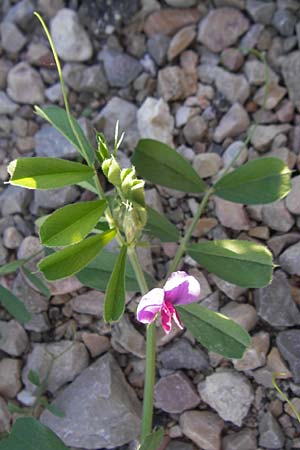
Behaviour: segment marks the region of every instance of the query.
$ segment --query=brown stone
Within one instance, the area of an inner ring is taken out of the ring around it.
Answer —
[[[184,28],[178,31],[172,39],[169,46],[167,54],[168,60],[171,61],[175,58],[193,42],[196,36],[196,32],[195,27],[192,25]]]
[[[21,382],[21,367],[22,365],[21,360],[9,358],[3,358],[0,362],[0,395],[1,395],[7,398],[14,398],[20,390],[22,385]]]
[[[280,354],[277,348],[278,347],[273,347],[267,357],[267,361],[266,368],[272,373],[276,372],[277,373],[276,378],[283,379],[287,379],[292,377],[292,375]]]
[[[234,230],[248,230],[250,226],[250,222],[248,217],[244,208],[241,204],[231,202],[216,197],[214,198],[216,209],[216,214],[221,224],[226,227],[230,228]]]
[[[109,338],[105,336],[101,336],[95,333],[84,332],[82,335],[82,339],[85,345],[93,358],[100,355],[108,351],[110,347],[110,342]]]
[[[243,64],[244,62],[244,57],[241,52],[241,51],[235,48],[227,48],[222,52],[221,57],[221,61],[224,66],[231,71],[238,71]]]
[[[221,442],[220,435],[224,425],[224,422],[215,413],[207,411],[186,411],[180,417],[180,425],[183,432],[187,437],[193,441],[196,445],[205,450],[221,450]]]
[[[167,8],[151,13],[147,18],[144,25],[144,29],[145,33],[149,36],[162,32],[167,35],[172,35],[182,28],[188,25],[197,23],[200,17],[200,13],[198,9],[171,9]]]

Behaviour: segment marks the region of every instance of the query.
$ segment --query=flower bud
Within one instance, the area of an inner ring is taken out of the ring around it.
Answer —
[[[102,164],[102,169],[104,174],[107,178],[110,183],[114,185],[118,186],[121,184],[121,180],[120,176],[121,174],[121,170],[119,165],[113,156],[110,157],[112,158],[106,159],[104,160]]]

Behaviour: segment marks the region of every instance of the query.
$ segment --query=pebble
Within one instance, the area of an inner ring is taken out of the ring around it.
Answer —
[[[27,104],[40,104],[44,102],[44,86],[41,78],[39,72],[31,67],[28,63],[24,62],[20,62],[11,68],[8,74],[7,81],[8,89],[7,87],[7,92],[9,96],[13,100],[18,103]]]
[[[22,372],[22,380],[27,390],[33,394],[37,392],[37,387],[30,382],[28,378],[29,371],[33,370],[39,374],[40,379],[46,383],[47,389],[53,394],[65,384],[71,381],[83,371],[89,365],[89,358],[88,353],[85,347],[82,343],[69,341],[59,341],[61,342],[46,344],[34,344],[32,352],[28,356],[27,362]]]
[[[169,66],[162,69],[158,72],[158,91],[161,97],[166,101],[173,101],[185,98],[187,89],[186,82],[186,78],[184,73],[182,69],[176,66]],[[195,86],[195,91],[196,93],[197,86]]]
[[[270,341],[270,337],[268,333],[261,331],[253,336],[251,339],[251,345],[245,351],[242,358],[240,359],[233,360],[234,368],[239,371],[253,370],[258,368],[264,366],[266,359],[266,355],[269,349]]]
[[[150,37],[157,33],[159,33],[163,30],[164,34],[172,36],[179,30],[188,25],[197,23],[200,17],[200,11],[196,9],[187,9],[183,8],[179,9],[170,9],[166,8],[154,12],[148,16],[144,24],[144,30],[146,34]]]
[[[124,315],[120,321],[113,326],[111,334],[112,338],[111,343],[113,347],[121,352],[130,353],[140,358],[145,358],[146,354],[146,349],[145,340],[143,336],[137,331],[130,321],[128,316]]]
[[[147,206],[149,206],[156,210],[157,211],[162,214],[164,213],[163,207],[160,195],[159,195],[157,190],[154,188],[150,188],[152,189],[147,189],[145,192],[145,198]]]
[[[245,428],[240,431],[233,433],[224,437],[222,441],[223,450],[257,450],[257,443],[256,434],[254,430],[247,428]]]
[[[293,214],[295,214],[299,215],[300,213],[300,198],[299,194],[300,190],[300,175],[297,176],[292,178],[292,189],[285,199],[285,203],[288,210]]]
[[[9,227],[5,229],[3,236],[3,242],[5,247],[9,249],[17,249],[20,245],[22,241],[22,236],[19,232],[15,227]]]
[[[282,358],[277,348],[278,347],[273,347],[267,357],[267,361],[266,368],[272,373],[277,372],[277,377],[280,379],[285,379],[290,378],[293,376],[292,375],[283,359]]]
[[[263,223],[269,227],[274,230],[283,232],[287,232],[291,229],[294,224],[294,220],[293,218],[285,206],[284,200],[280,200],[263,206],[262,211],[262,215]]]
[[[259,151],[264,151],[270,148],[272,142],[279,134],[287,132],[290,128],[290,124],[284,124],[280,125],[258,125],[255,129],[251,137],[251,142],[255,149]]]
[[[179,55],[188,47],[189,47],[196,37],[196,31],[194,26],[187,26],[178,31],[171,40],[170,44],[169,45],[167,53],[167,57],[169,62],[173,60]]]
[[[257,44],[264,29],[264,25],[257,23],[251,25],[251,26],[247,32],[242,38],[240,42],[240,48],[247,54],[249,53],[249,49],[254,48],[255,48]]]
[[[6,353],[12,356],[21,356],[27,348],[28,344],[28,338],[26,333],[23,327],[16,320],[12,320],[8,322],[1,321],[0,324],[0,336],[1,334],[0,349]]]
[[[104,293],[95,290],[91,290],[86,293],[77,296],[72,298],[70,302],[73,311],[82,314],[86,314],[94,316],[98,318],[102,318],[103,314],[104,298]]]
[[[300,275],[300,241],[296,244],[292,245],[285,250],[281,255],[279,259],[279,262],[282,268],[288,273],[292,275],[297,274],[295,275]]]
[[[1,397],[0,398],[0,433],[9,433],[11,426],[11,415],[8,408],[6,401]]]
[[[167,447],[166,446],[166,450],[194,450],[194,446],[191,444],[184,442],[175,440],[171,440]],[[170,434],[171,432],[172,428],[171,430],[170,428]]]
[[[37,156],[44,157],[62,158],[71,159],[75,159],[78,155],[78,150],[60,133],[50,124],[43,124],[39,131],[35,135],[35,151]]]
[[[239,303],[234,301],[231,301],[221,308],[220,312],[236,322],[243,327],[248,331],[251,331],[256,325],[258,321],[258,318],[256,310],[252,305],[243,303]],[[235,286],[237,293],[234,295],[231,294],[231,298],[233,297],[237,298],[239,296],[238,294],[243,288],[237,286],[231,285],[233,289]],[[230,291],[225,292],[224,288],[222,289],[230,298]]]
[[[264,64],[256,59],[246,61],[244,67],[244,71],[248,80],[251,85],[259,86],[266,83],[266,69]],[[273,83],[278,84],[279,78],[277,74],[268,66],[267,67],[268,75],[270,82],[275,82]]]
[[[296,383],[300,383],[300,330],[296,329],[289,330],[283,331],[278,334],[276,339],[276,343],[281,355],[288,363],[290,369],[293,375],[293,381]]]
[[[195,156],[193,163],[193,167],[198,174],[201,178],[207,178],[216,175],[219,171],[221,167],[222,163],[221,157],[218,154],[214,153],[202,153],[204,154],[199,154]]]
[[[221,433],[225,423],[215,413],[208,411],[198,411],[197,410],[184,412],[180,417],[180,425],[183,432],[187,437],[193,441],[196,445],[205,450],[221,450]]]
[[[243,55],[240,50],[239,50],[235,48],[227,48],[222,52],[221,57],[221,61],[224,66],[230,71],[234,71],[235,72],[239,70],[243,64],[244,63],[244,59]]]
[[[204,352],[197,346],[194,348],[185,338],[181,338],[177,341],[173,342],[168,346],[161,351],[158,356],[158,360],[162,365],[163,368],[173,370],[182,369],[200,371],[202,372],[208,368],[208,361],[206,356]]]
[[[3,58],[0,58],[0,89],[2,89],[6,88],[6,82],[8,73],[12,66],[12,62]]]
[[[269,156],[273,156],[282,160],[291,170],[294,168],[296,161],[296,155],[286,147],[280,147],[282,148],[275,149],[268,153]]]
[[[73,203],[79,196],[79,190],[74,186],[66,186],[66,187],[59,189],[39,190],[34,190],[34,204],[36,209],[40,207],[46,209],[56,209],[65,205],[69,203]]]
[[[5,21],[12,22],[18,24],[21,28],[26,30],[33,18],[34,6],[31,0],[22,0],[18,2],[15,5],[10,8],[5,16]]]
[[[230,202],[214,196],[214,200],[216,209],[216,215],[220,223],[224,226],[238,231],[243,230],[248,230],[250,227],[250,222],[246,212],[244,208],[241,204]]]
[[[183,129],[183,133],[185,138],[188,143],[188,144],[192,145],[199,141],[201,141],[205,136],[207,132],[208,128],[207,122],[204,120],[202,116],[197,115],[190,118]]]
[[[197,5],[197,0],[166,0],[166,4],[169,6],[176,8],[184,8],[194,6],[196,3]]]
[[[218,143],[222,142],[225,138],[238,136],[248,128],[250,124],[250,120],[248,114],[244,108],[238,103],[234,103],[228,111],[222,118],[220,122],[215,130],[213,138]]]
[[[295,14],[288,9],[282,8],[278,8],[275,12],[272,19],[272,24],[278,31],[282,36],[287,37],[292,36],[294,33],[295,26],[297,21],[297,18]]]
[[[194,387],[188,378],[182,372],[177,372],[160,379],[154,386],[154,403],[157,408],[169,413],[181,413],[186,410],[194,408],[200,403],[200,399],[196,392]]]
[[[240,427],[244,418],[247,416],[251,405],[254,399],[253,389],[246,377],[233,371],[226,371],[222,372],[218,372],[206,377],[205,381],[198,384],[198,390],[202,400],[211,407],[216,410],[219,416],[226,421],[230,421]]]
[[[105,336],[101,336],[96,333],[83,332],[82,335],[82,339],[90,354],[90,355],[94,358],[101,355],[102,354],[107,352],[110,348],[110,342],[109,338]]]
[[[3,358],[0,362],[0,395],[7,398],[13,399],[17,394],[20,390],[22,386],[21,381],[21,371],[22,361],[18,359],[8,358]]]
[[[239,11],[237,9],[225,7],[210,11],[200,23],[199,25],[198,40],[210,50],[214,52],[219,52],[236,43],[239,37],[247,31],[249,27],[249,20]]]
[[[142,138],[156,139],[172,147],[174,146],[173,141],[174,119],[170,113],[169,105],[162,99],[158,100],[149,96],[140,107],[137,113],[137,119],[139,132]]]
[[[142,71],[143,67],[139,61],[133,57],[127,54],[118,52],[118,51],[110,49],[108,51],[107,49],[102,51],[98,57],[103,61],[105,73],[108,82],[111,87],[118,87],[123,88],[127,87],[130,83],[134,81]]]
[[[232,103],[239,102],[242,104],[246,101],[250,94],[250,88],[246,78],[242,75],[233,74],[224,70],[223,68],[216,67],[214,71],[214,75],[216,86],[218,90],[228,101]]]
[[[299,105],[300,99],[300,81],[298,76],[300,68],[300,51],[295,51],[281,58],[281,69],[285,84],[288,90],[290,100],[294,103],[295,106]]]
[[[64,65],[63,72],[64,79],[67,84],[73,89],[78,92],[97,93],[95,94],[103,95],[107,93],[108,89],[108,84],[105,76],[104,71],[102,64],[96,64],[87,67],[80,63],[68,63]]]
[[[238,167],[242,165],[247,160],[248,154],[248,150],[243,141],[236,141],[231,144],[227,148],[223,154],[222,156],[223,164],[224,168],[228,167],[237,156],[238,155],[239,155],[235,162],[234,161],[233,167]]]
[[[147,42],[147,48],[149,53],[154,60],[158,66],[162,66],[165,62],[171,40],[169,37],[164,34],[160,32],[154,34],[150,37],[149,38]]]
[[[278,104],[285,96],[287,92],[287,89],[274,83],[275,82],[271,82],[268,87],[268,94],[266,98],[265,107],[268,110],[274,109]],[[266,95],[266,87],[262,86],[256,93],[253,99],[258,105],[263,106],[265,97]]]
[[[249,13],[255,23],[256,22],[266,24],[270,24],[272,18],[275,11],[276,7],[275,3],[271,2],[267,2],[259,0],[247,0],[246,3],[246,9],[248,13]]]
[[[63,418],[59,418],[44,410],[41,416],[41,422],[52,429],[64,442],[67,446],[79,448],[112,448],[121,446],[138,437],[140,432],[141,414],[141,406],[134,391],[129,385],[115,359],[109,354],[105,354],[81,373],[72,383],[60,392],[53,403],[66,414]]]
[[[282,448],[285,442],[285,438],[282,430],[276,419],[272,415],[270,412],[267,412],[262,414],[259,420],[259,445],[265,448],[274,450]]]
[[[59,10],[50,23],[50,29],[52,38],[57,52],[60,58],[64,61],[87,61],[92,57],[93,49],[90,39],[87,33],[80,23],[77,13],[70,9],[64,8]]]
[[[14,23],[6,21],[1,23],[0,32],[1,30],[1,45],[4,51],[11,53],[17,53],[21,51],[25,44],[27,40],[25,36],[18,28]]]

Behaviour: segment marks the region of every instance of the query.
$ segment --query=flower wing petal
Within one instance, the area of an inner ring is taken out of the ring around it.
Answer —
[[[150,323],[154,320],[156,315],[161,310],[164,300],[164,294],[165,296],[164,289],[156,288],[151,290],[141,298],[137,310],[137,320],[143,323]]]
[[[200,295],[200,285],[194,276],[189,276],[186,272],[182,271],[178,271],[172,273],[168,279],[164,287],[165,295],[165,300],[177,305],[180,304],[186,304],[194,302],[198,300]]]

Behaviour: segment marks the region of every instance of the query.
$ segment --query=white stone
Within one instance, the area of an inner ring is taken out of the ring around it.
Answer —
[[[158,140],[167,144],[173,147],[173,140],[174,120],[170,112],[168,104],[162,99],[157,100],[156,98],[148,97],[139,109],[137,115],[139,132],[142,138],[149,138]]]

